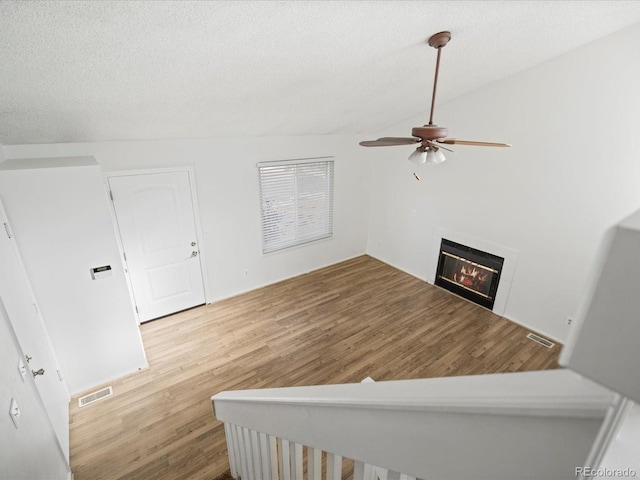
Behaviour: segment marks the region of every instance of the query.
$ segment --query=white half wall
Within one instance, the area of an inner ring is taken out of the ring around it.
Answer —
[[[605,454],[601,464],[601,468],[606,469],[618,469],[622,470],[629,469],[636,471],[635,477],[640,471],[640,457],[638,453],[640,450],[640,404],[633,404],[631,408]]]
[[[640,281],[637,276],[640,265],[640,210],[622,220],[606,234],[599,251],[588,281],[588,293],[580,306],[574,328],[558,359],[560,364],[636,402],[640,402],[640,385],[638,381],[637,370],[640,363],[640,351],[637,346],[640,335],[640,325],[638,321]]]
[[[204,234],[205,269],[208,280],[208,302],[228,297],[366,253],[370,165],[367,153],[358,144],[362,136],[302,136],[297,137],[272,137],[180,140],[5,146],[7,158],[18,158],[90,155],[95,157],[103,172],[183,166],[188,165],[194,167],[201,223]],[[266,255],[262,255],[257,163],[263,161],[315,157],[332,155],[335,160],[334,214],[334,234],[333,238]]]
[[[419,169],[420,182],[412,176],[414,165],[406,160],[413,147],[395,147],[367,149],[373,164],[368,253],[422,279],[433,279],[434,252],[438,229],[444,229],[519,252],[504,316],[562,342],[568,337],[567,317],[575,315],[585,288],[585,277],[604,231],[640,206],[640,89],[636,86],[640,73],[640,26],[634,26],[435,108],[435,120],[454,137],[473,140],[504,141],[514,145],[510,150],[457,146],[443,164]],[[377,135],[401,136],[409,133],[412,126],[424,124],[427,118],[415,118]],[[446,51],[441,68],[440,82],[447,82]],[[430,98],[428,91],[424,91],[425,112]],[[453,42],[447,48],[465,48]]]
[[[0,192],[15,239],[57,358],[71,394],[76,394],[136,371],[147,366],[141,338],[136,322],[117,245],[102,175],[95,160],[90,157],[54,158],[15,161],[8,160],[0,165]],[[112,276],[93,280],[89,269],[106,265],[112,266]]]

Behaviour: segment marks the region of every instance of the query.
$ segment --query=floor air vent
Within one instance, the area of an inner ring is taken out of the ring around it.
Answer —
[[[529,333],[526,337],[548,348],[552,348],[555,344],[544,338],[532,333]]]
[[[105,388],[92,393],[82,397],[78,399],[79,407],[83,407],[112,395],[113,391],[111,386]]]

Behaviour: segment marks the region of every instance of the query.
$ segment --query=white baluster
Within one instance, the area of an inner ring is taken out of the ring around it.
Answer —
[[[400,480],[416,480],[416,477],[410,476],[405,474],[401,474],[400,476]]]
[[[231,477],[238,478],[238,468],[236,458],[236,452],[234,443],[234,435],[235,429],[229,424],[225,422],[224,426],[228,452]]]
[[[293,450],[291,453],[291,474],[295,480],[303,480],[303,445],[297,443],[293,443]]]
[[[388,471],[387,474],[387,480],[400,480],[401,475],[399,472],[393,471]]]
[[[290,463],[290,454],[289,441],[278,438],[279,450],[279,460],[280,470],[282,474],[282,480],[292,480],[291,476]]]
[[[243,436],[243,428],[239,426],[236,426],[237,451],[239,452],[241,476],[243,479],[248,478],[247,453]]]
[[[331,453],[327,453],[327,480],[341,480],[342,474],[342,457]]]
[[[259,448],[261,460],[262,472],[263,478],[266,480],[272,480],[271,469],[271,465],[269,452],[267,435],[263,433],[259,433]]]
[[[364,470],[363,475],[365,480],[378,480],[377,471],[376,467],[373,466],[369,464],[365,463],[364,466]]]
[[[278,450],[277,445],[277,441],[276,437],[269,435],[268,438],[268,445],[270,462],[271,470],[271,480],[279,480],[280,476],[278,470],[278,456],[277,454]]]
[[[258,432],[251,430],[251,445],[255,476],[256,480],[264,480],[262,467],[261,464],[260,448],[259,447]]]
[[[373,474],[374,472],[373,479],[376,480],[390,480],[389,477],[389,471],[386,469],[379,467],[373,467]]]
[[[308,474],[309,480],[322,480],[322,451],[318,449],[312,448],[314,449],[308,449],[307,453],[308,455]]]
[[[375,469],[372,465],[358,461],[354,461],[354,480],[377,480]]]
[[[253,461],[253,454],[251,440],[251,434],[249,429],[243,427],[243,440],[247,465],[247,480],[255,480],[255,469]]]

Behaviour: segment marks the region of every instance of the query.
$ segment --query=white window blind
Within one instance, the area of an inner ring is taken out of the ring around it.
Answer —
[[[320,158],[258,163],[259,175],[262,227],[263,253],[270,252],[332,236],[333,232],[333,169],[334,163],[332,158]]]

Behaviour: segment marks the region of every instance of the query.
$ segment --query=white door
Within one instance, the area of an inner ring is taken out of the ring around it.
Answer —
[[[21,348],[25,356],[23,360],[26,371],[25,381],[34,381],[67,462],[69,457],[69,393],[65,385],[42,318],[39,312],[33,291],[25,269],[3,206],[0,201],[0,272],[0,295]],[[32,371],[41,372],[34,377]],[[18,367],[18,359],[16,359],[16,370]]]
[[[205,303],[205,299],[189,171],[168,172],[111,176],[108,180],[129,276],[140,321],[146,321]]]

